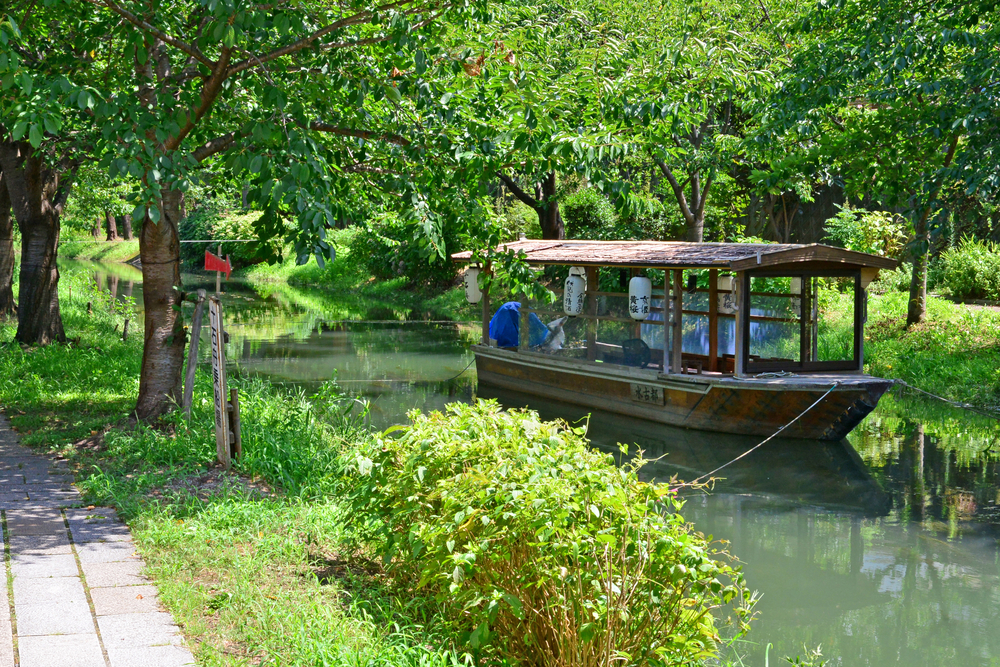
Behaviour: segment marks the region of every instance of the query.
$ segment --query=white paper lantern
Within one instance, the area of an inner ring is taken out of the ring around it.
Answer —
[[[469,304],[474,304],[479,303],[482,298],[482,292],[479,287],[478,280],[481,270],[478,266],[470,266],[465,273],[464,280],[466,297]]]
[[[646,320],[649,316],[652,298],[652,284],[649,278],[641,276],[636,276],[631,279],[629,283],[629,301],[628,308],[630,317],[635,320],[640,321]]]
[[[570,275],[566,280],[564,286],[563,308],[565,313],[570,316],[578,316],[583,312],[586,298],[586,281],[582,274],[583,270],[576,267],[570,268]]]
[[[725,314],[734,314],[737,309],[736,305],[735,280],[733,276],[719,276],[717,283],[719,292],[718,297],[718,312]]]

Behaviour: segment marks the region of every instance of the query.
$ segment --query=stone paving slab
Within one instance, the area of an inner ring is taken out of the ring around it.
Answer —
[[[126,562],[142,560],[131,542],[86,542],[76,546],[78,557],[82,564],[114,562],[122,561]]]
[[[98,617],[98,622],[102,638],[108,650],[128,648],[141,648],[170,645],[180,645],[182,641],[178,627],[174,624],[170,614],[162,612],[150,612],[148,613],[122,614]]]
[[[125,587],[100,588],[90,589],[95,612],[98,617],[122,614],[140,614],[160,611],[156,587],[152,585],[142,585]]]
[[[142,574],[144,567],[142,562],[126,562],[90,563],[83,565],[84,575],[90,588],[101,588],[142,585],[149,584],[149,579]]]
[[[51,534],[19,535],[12,533],[9,539],[10,553],[14,555],[37,555],[72,554],[72,549],[68,536],[63,528],[63,532]]]
[[[14,578],[37,578],[70,577],[79,575],[79,567],[73,554],[59,554],[55,555],[34,556],[30,555],[12,555],[10,566]]]
[[[37,578],[31,579],[18,577],[14,579],[13,585],[15,605],[58,603],[62,601],[87,604],[87,600],[81,577],[67,577]]]
[[[59,600],[54,602],[44,603],[18,604],[15,600],[15,611],[18,636],[43,635],[80,634],[95,633],[95,625],[90,608],[86,601]]]
[[[17,444],[16,434],[9,430],[4,414],[0,413],[0,511],[8,529],[6,535],[0,522],[0,538],[9,549],[0,586],[0,667],[178,667],[196,664],[171,616],[160,608],[157,590],[142,573],[144,567],[128,528],[110,508],[81,508],[81,500],[65,462],[50,461]],[[12,576],[14,620],[11,616],[6,579]]]
[[[25,637],[19,639],[18,648],[20,659],[20,667],[107,667],[96,633],[58,636],[47,636]]]
[[[180,647],[174,646],[156,646],[156,647],[122,649],[108,649],[109,660],[111,667],[184,667],[196,665],[190,652]]]

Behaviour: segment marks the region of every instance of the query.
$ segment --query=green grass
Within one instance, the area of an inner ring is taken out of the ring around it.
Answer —
[[[941,298],[928,297],[928,320],[909,329],[905,327],[908,294],[900,292],[893,292],[870,299],[869,320],[866,327],[865,368],[871,375],[902,380],[923,390],[954,400],[992,407],[1000,405],[1000,312],[958,304]]]
[[[85,239],[67,239],[60,242],[58,251],[61,258],[107,262],[126,262],[139,255],[139,240],[110,242],[96,241],[89,237]]]
[[[412,602],[391,592],[374,569],[367,572],[343,545],[352,523],[338,500],[338,445],[371,436],[349,422],[330,423],[323,402],[280,391],[260,381],[233,379],[241,394],[245,456],[223,486],[206,486],[205,480],[220,478],[221,470],[213,467],[214,441],[209,377],[199,372],[192,420],[186,423],[176,414],[158,428],[129,428],[125,418],[137,395],[142,336],[121,342],[120,317],[99,306],[88,316],[85,303],[99,299],[85,278],[63,280],[61,305],[68,336],[80,339],[73,344],[24,349],[12,342],[14,327],[0,323],[0,402],[27,445],[67,456],[88,502],[116,507],[128,523],[167,608],[174,613],[201,665],[446,665],[460,661],[447,639],[436,635],[405,609]],[[252,488],[279,490],[259,498]]]

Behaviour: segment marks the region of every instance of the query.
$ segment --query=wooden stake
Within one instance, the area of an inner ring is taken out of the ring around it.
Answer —
[[[198,358],[198,352],[206,294],[205,290],[198,290],[196,306],[192,320],[192,328],[187,365],[184,391],[182,401],[182,405],[186,418],[190,421],[193,392],[193,386]]]
[[[233,387],[230,391],[230,402],[229,409],[230,413],[231,445],[230,453],[232,459],[240,459],[242,452],[241,427],[240,416],[240,409],[237,389]]]
[[[231,466],[228,417],[228,405],[226,391],[225,345],[224,338],[222,306],[218,296],[212,296],[209,300],[209,307],[212,353],[213,385],[217,455],[218,460],[228,470]]]

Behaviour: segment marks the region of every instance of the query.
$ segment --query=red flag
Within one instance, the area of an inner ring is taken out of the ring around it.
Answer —
[[[212,271],[225,272],[227,280],[229,279],[232,269],[231,263],[228,254],[225,260],[219,257],[218,257],[206,250],[205,257],[205,271]]]

